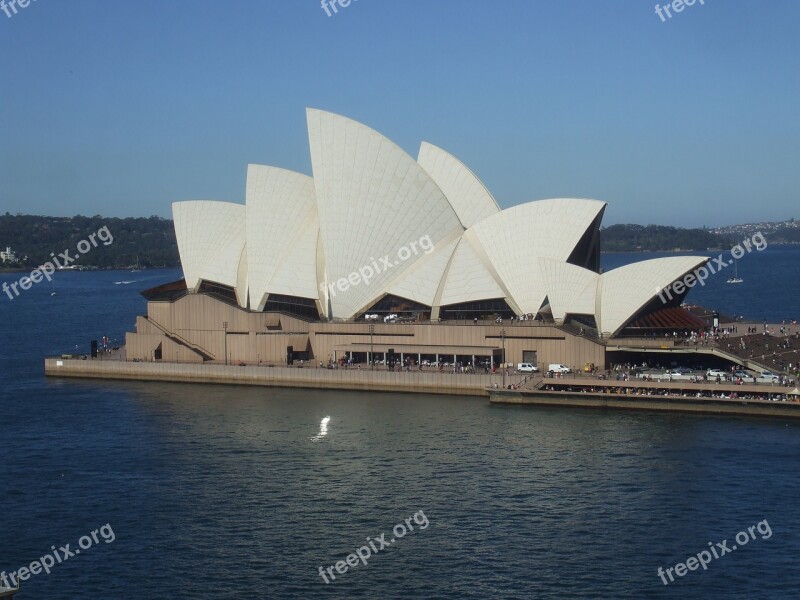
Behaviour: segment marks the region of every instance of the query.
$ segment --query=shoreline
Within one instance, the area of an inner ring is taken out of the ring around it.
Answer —
[[[630,382],[612,382],[617,385],[600,386],[583,384],[591,390],[528,389],[504,390],[490,390],[490,404],[585,409],[601,409],[745,416],[792,418],[800,420],[800,400],[786,399],[791,392],[791,388],[771,386],[733,386],[714,384],[659,384],[642,387],[642,383]],[[747,387],[749,393],[766,395],[766,398],[738,398],[716,396],[712,393],[732,394],[734,389],[738,392]],[[641,391],[648,389],[661,393],[648,394],[635,392],[636,388]],[[611,391],[611,387],[624,391]],[[713,394],[707,397],[704,393]]]
[[[156,363],[90,359],[85,360],[51,357],[45,359],[44,370],[48,377],[187,383],[203,383],[291,388],[420,393],[488,397],[490,388],[495,384],[502,385],[503,374],[458,374],[420,371],[396,371],[341,369],[328,369],[313,367],[295,367],[256,365],[245,366],[195,363]],[[516,384],[524,377],[508,375],[507,381]]]
[[[664,413],[699,414],[723,416],[763,417],[800,419],[800,404],[793,402],[765,402],[738,400],[722,400],[706,398],[687,399],[677,399],[673,397],[621,396],[606,394],[570,394],[566,393],[534,394],[516,391],[499,390],[491,392],[490,403],[494,405],[510,405],[583,409],[601,409],[656,412]]]
[[[45,375],[51,377],[180,383],[238,385],[267,387],[356,391],[436,394],[458,396],[476,396],[488,398],[490,404],[570,408],[579,409],[589,408],[765,417],[800,418],[800,402],[783,400],[632,394],[604,391],[583,392],[517,388],[526,379],[519,374],[507,376],[506,385],[513,385],[516,389],[503,389],[503,374],[459,374],[419,371],[401,372],[271,366],[247,366],[181,363],[150,363],[92,359],[86,360],[51,357],[44,360]],[[716,384],[673,384],[645,386],[666,390],[684,388],[699,393],[724,392],[727,387]],[[755,393],[784,396],[790,392],[789,388],[761,385]],[[608,386],[621,387],[619,382],[608,382]],[[639,386],[643,383],[627,383],[628,387]]]

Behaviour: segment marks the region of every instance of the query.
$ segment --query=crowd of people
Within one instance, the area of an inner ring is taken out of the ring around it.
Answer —
[[[521,314],[517,316],[512,315],[509,320],[512,326],[515,322],[526,322],[535,320],[535,315],[532,313],[528,313],[524,314]],[[503,321],[503,317],[498,315],[494,319],[495,324],[502,325],[504,320]],[[479,322],[476,316],[474,320],[475,325]]]
[[[748,333],[743,335],[736,341],[730,341],[723,346],[727,351],[739,357],[756,361],[774,370],[790,373],[796,377],[800,376],[800,331],[795,320],[788,323],[784,322],[779,326],[770,326],[765,323],[760,333],[757,331],[758,327],[748,328]]]
[[[718,391],[711,389],[696,390],[627,386],[614,387],[585,385],[581,386],[571,385],[546,384],[541,389],[545,391],[579,393],[612,394],[631,396],[674,397],[693,398],[706,398],[736,400],[786,401],[795,402],[800,402],[800,396],[789,394],[765,392],[750,392],[744,393],[724,391]]]
[[[445,362],[433,363],[426,361],[421,363],[407,355],[402,361],[398,358],[385,364],[382,360],[377,360],[373,363],[375,368],[392,372],[409,372],[413,371],[426,372],[435,372],[455,374],[475,374],[479,373],[488,374],[498,374],[498,367],[491,367],[488,360],[479,361],[475,364],[459,362],[450,364]],[[329,359],[327,363],[319,362],[319,368],[336,369],[340,368],[361,370],[370,368],[369,362],[361,363],[355,362],[349,357],[343,357],[336,361]],[[509,374],[507,369],[506,374]]]

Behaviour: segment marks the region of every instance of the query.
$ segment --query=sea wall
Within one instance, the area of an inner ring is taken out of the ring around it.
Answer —
[[[371,371],[367,370],[224,365],[133,362],[106,360],[84,360],[57,358],[45,358],[45,375],[55,377],[66,377],[198,383],[206,383],[322,389],[335,389],[484,396],[488,396],[487,388],[496,383],[502,385],[502,374],[460,374],[415,371],[405,372]],[[520,381],[521,376],[508,377],[508,383]]]
[[[736,399],[653,396],[630,395],[599,393],[525,391],[503,390],[490,390],[490,402],[496,404],[508,404],[576,408],[591,408],[699,413],[800,418],[800,403],[788,401],[748,400]]]

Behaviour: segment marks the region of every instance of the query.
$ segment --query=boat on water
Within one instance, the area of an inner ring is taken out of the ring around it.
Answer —
[[[735,268],[735,273],[733,277],[728,278],[727,283],[730,284],[740,284],[744,282],[744,280],[738,276],[738,261],[734,260]]]

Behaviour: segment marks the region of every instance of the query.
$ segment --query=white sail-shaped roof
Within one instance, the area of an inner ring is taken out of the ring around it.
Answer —
[[[280,262],[267,288],[268,294],[282,294],[318,300],[320,299],[320,287],[317,283],[317,244],[319,236],[319,225],[316,210],[309,212],[304,221],[293,237],[289,240],[287,253],[281,257]]]
[[[423,142],[417,162],[387,138],[360,123],[332,113],[308,109],[307,118],[313,177],[269,166],[249,165],[245,205],[203,200],[173,203],[176,236],[188,290],[197,291],[202,280],[232,287],[241,306],[262,311],[272,294],[316,300],[322,318],[350,319],[367,310],[384,295],[395,295],[431,307],[434,315],[440,307],[503,298],[516,313],[538,313],[546,298],[554,319],[562,320],[572,315],[594,314],[600,332],[614,336],[664,288],[707,261],[705,257],[671,257],[632,264],[600,275],[592,271],[598,250],[598,226],[606,204],[595,200],[555,199],[531,202],[501,211],[487,189],[465,165],[440,148]]]
[[[564,262],[543,258],[538,261],[547,290],[547,295],[553,317],[556,321],[563,321],[566,315],[586,314],[591,315],[595,314],[596,295],[599,275],[593,271]]]
[[[437,293],[446,269],[450,261],[456,246],[459,242],[460,236],[448,243],[442,242],[439,247],[434,247],[429,256],[415,262],[389,290],[389,294],[415,301],[428,306],[434,306]]]
[[[708,258],[699,256],[678,256],[661,258],[633,263],[607,272],[601,275],[598,287],[596,310],[596,318],[599,331],[609,335],[615,335],[621,327],[665,288],[688,273],[707,262]]]
[[[244,205],[217,201],[183,201],[172,203],[174,224],[180,257],[187,288],[194,291],[198,288],[201,280],[213,282],[236,288],[240,266],[244,251],[246,238]]]
[[[418,162],[428,173],[444,193],[456,212],[464,228],[468,228],[485,218],[501,211],[488,189],[472,171],[456,158],[442,149],[424,141],[419,148]]]
[[[605,207],[605,203],[594,200],[572,199],[550,199],[532,202],[512,207],[479,222],[470,229],[486,253],[500,279],[511,294],[511,299],[523,313],[536,313],[540,309],[548,291],[540,269],[539,259],[543,257],[566,262],[582,237]]]
[[[369,307],[406,270],[426,255],[418,254],[404,260],[397,253],[427,235],[435,245],[463,231],[460,221],[443,193],[421,166],[391,141],[375,131],[353,120],[327,112],[309,109],[307,113],[309,139],[321,234],[326,264],[326,286],[347,279],[362,268],[387,257],[392,266],[382,268],[368,284],[344,286],[346,291],[337,288],[329,299],[332,318],[350,318]]]
[[[317,282],[317,240],[319,229],[313,179],[306,175],[273,167],[258,165],[248,165],[246,195],[247,217],[247,254],[249,270],[248,282],[251,308],[262,311],[269,294],[284,294],[307,298],[319,299],[319,292]]]
[[[464,235],[461,240],[454,254],[446,275],[442,293],[437,304],[443,306],[496,298],[507,298],[508,294],[498,282],[496,276],[485,264],[478,251],[474,248],[469,235]]]

